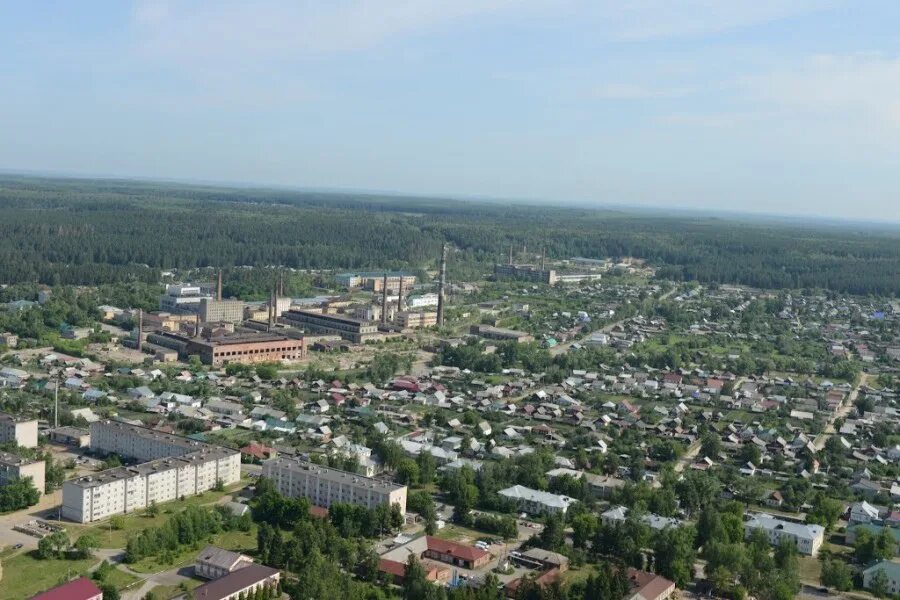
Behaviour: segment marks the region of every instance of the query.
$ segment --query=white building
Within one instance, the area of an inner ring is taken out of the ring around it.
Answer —
[[[45,462],[42,460],[33,460],[24,458],[15,454],[4,452],[0,452],[0,486],[3,486],[16,480],[30,477],[35,488],[43,495],[45,490]]]
[[[16,442],[16,445],[28,448],[35,448],[38,444],[38,421],[33,419],[25,419],[6,413],[0,413],[0,443]]]
[[[779,519],[764,513],[750,514],[748,519],[745,523],[745,537],[749,537],[755,529],[762,529],[767,535],[771,545],[776,546],[787,540],[795,544],[799,553],[815,557],[824,539],[824,528],[818,525],[800,524]]]
[[[66,481],[63,485],[62,517],[85,524],[117,514],[130,512],[156,504],[198,494],[213,488],[220,480],[224,486],[240,480],[240,455],[238,451],[196,442],[185,438],[115,421],[98,421],[91,424],[91,449],[148,461],[131,467],[120,467]]]
[[[335,503],[349,503],[372,509],[381,504],[398,504],[402,513],[406,512],[407,487],[374,479],[353,473],[330,468],[293,458],[280,457],[263,463],[262,475],[272,480],[279,491],[284,495],[290,497],[305,497],[314,505],[326,508]]]
[[[515,485],[498,492],[502,496],[515,502],[518,510],[535,515],[543,513],[566,513],[569,506],[578,501],[569,497],[532,489],[519,485]]]

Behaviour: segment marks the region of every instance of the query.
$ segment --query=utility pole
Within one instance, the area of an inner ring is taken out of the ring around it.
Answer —
[[[57,429],[59,426],[59,407],[58,402],[59,380],[59,375],[57,372],[54,393],[54,403],[55,407],[54,412],[54,429]]]
[[[444,325],[445,297],[446,275],[447,243],[442,245],[442,250],[440,262],[438,299],[438,306],[437,323],[438,327],[442,327]]]

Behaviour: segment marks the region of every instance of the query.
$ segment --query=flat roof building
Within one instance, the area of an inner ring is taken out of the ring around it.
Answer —
[[[199,314],[201,321],[206,323],[221,322],[239,323],[243,320],[245,304],[240,300],[218,300],[211,298],[202,298],[199,305]]]
[[[470,333],[486,339],[503,341],[529,342],[534,340],[533,336],[525,332],[514,330],[495,327],[487,325],[472,325],[470,329]]]
[[[339,335],[344,339],[357,343],[361,343],[378,335],[378,325],[370,321],[359,319],[345,315],[333,314],[327,314],[310,310],[293,309],[286,312],[280,317],[280,321],[290,326],[310,331],[328,334]]]
[[[300,360],[306,355],[306,344],[303,338],[298,339],[275,333],[255,332],[245,332],[215,336],[208,338],[188,336],[167,332],[147,337],[150,342],[175,349],[184,357],[197,354],[202,363],[214,366],[220,366],[230,363],[238,363],[249,364],[263,362],[280,362],[284,360]]]
[[[91,449],[146,461],[134,466],[120,467],[66,481],[63,485],[62,515],[66,518],[81,523],[93,522],[117,514],[128,513],[148,506],[202,493],[215,487],[218,482],[227,485],[240,480],[240,453],[236,450],[210,445],[179,436],[155,431],[142,427],[109,420],[91,423]]]
[[[24,458],[18,455],[6,452],[0,452],[0,487],[19,479],[30,477],[35,488],[43,495],[45,490],[45,462],[42,460],[35,460]]]
[[[314,505],[328,507],[335,503],[349,503],[372,509],[381,504],[398,504],[402,513],[406,512],[407,486],[400,485],[371,478],[345,471],[329,468],[295,458],[279,457],[263,463],[262,475],[272,480],[276,487],[283,495],[294,498],[305,497]]]
[[[16,442],[16,445],[28,448],[35,448],[38,444],[38,421],[35,419],[26,419],[6,413],[0,413],[0,443]]]

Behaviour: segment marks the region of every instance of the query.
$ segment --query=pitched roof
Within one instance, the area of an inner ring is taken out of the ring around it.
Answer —
[[[195,588],[193,597],[197,600],[220,600],[243,590],[270,577],[278,575],[279,570],[257,564],[250,565]]]
[[[102,593],[95,583],[86,577],[81,577],[74,580],[56,587],[34,596],[31,600],[88,600],[97,597]]]
[[[428,549],[434,551],[449,555],[467,561],[476,561],[489,554],[487,552],[475,547],[462,544],[430,536],[426,536],[427,545]]]
[[[662,596],[669,588],[674,586],[674,582],[655,574],[630,568],[627,572],[629,580],[632,586],[632,597],[638,597],[647,600],[656,600]]]

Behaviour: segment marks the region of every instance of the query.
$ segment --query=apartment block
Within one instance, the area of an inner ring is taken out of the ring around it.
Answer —
[[[353,473],[330,468],[293,458],[281,457],[264,462],[262,475],[272,480],[278,490],[287,497],[305,497],[314,505],[327,507],[335,503],[349,503],[372,509],[381,504],[398,504],[402,513],[406,512],[407,487],[363,476]]]
[[[110,469],[97,474],[80,477],[64,483],[62,515],[66,518],[81,523],[93,522],[114,515],[142,509],[153,503],[160,503],[198,494],[213,488],[219,481],[227,485],[240,479],[240,453],[234,450],[210,445],[173,435],[114,421],[99,421],[91,425],[91,449],[146,461],[137,465]]]
[[[23,419],[14,415],[4,413],[0,413],[0,443],[14,442],[19,446],[29,448],[35,448],[38,444],[38,421],[33,419]]]
[[[45,462],[42,460],[33,460],[24,458],[17,455],[5,452],[0,452],[0,486],[6,485],[15,480],[22,479],[26,477],[30,477],[35,488],[42,494],[44,493],[45,483]]]

